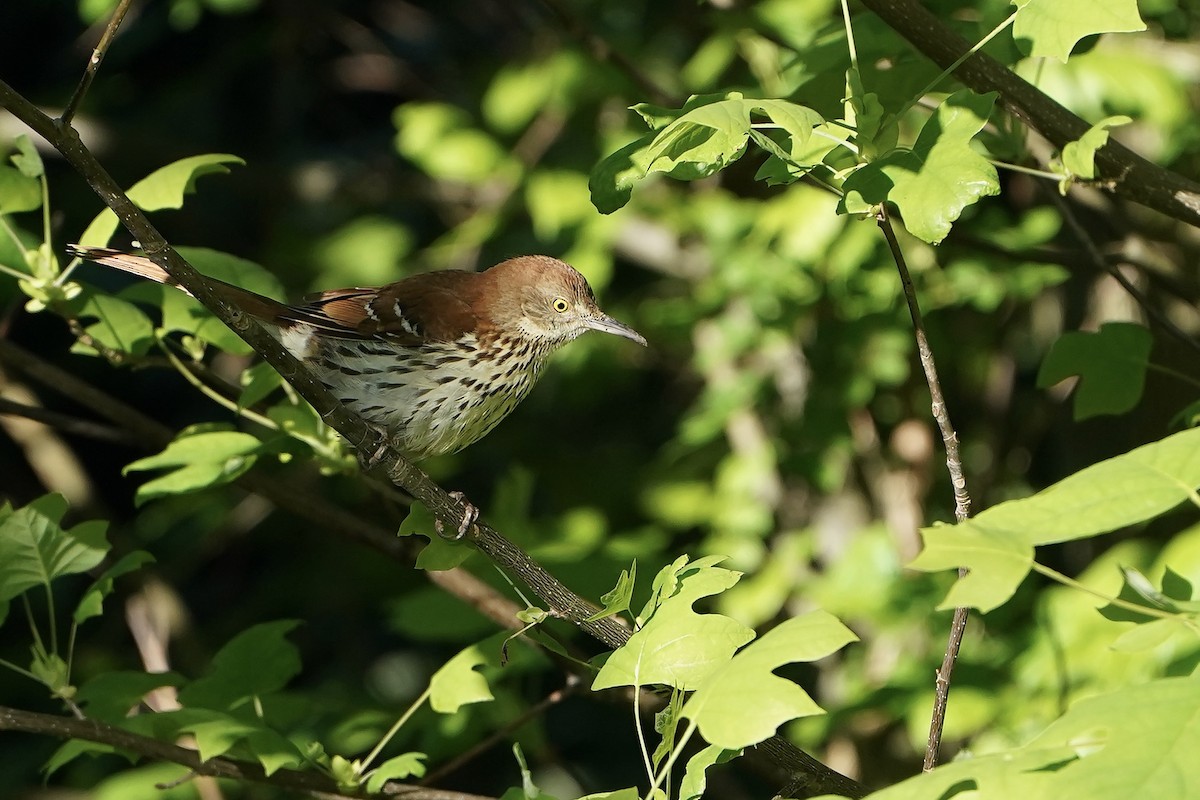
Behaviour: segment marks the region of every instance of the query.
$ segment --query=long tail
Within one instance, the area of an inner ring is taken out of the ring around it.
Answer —
[[[92,247],[75,244],[68,244],[65,249],[70,255],[133,274],[155,282],[176,287],[185,292],[188,292],[164,270],[147,257],[108,248]]]
[[[191,294],[170,275],[147,257],[113,249],[68,244],[65,248],[69,254],[99,264],[133,274],[152,281],[174,287],[186,294]],[[263,320],[275,320],[286,314],[288,307],[274,300],[214,278],[207,278],[209,284],[228,301],[239,307],[244,311]]]

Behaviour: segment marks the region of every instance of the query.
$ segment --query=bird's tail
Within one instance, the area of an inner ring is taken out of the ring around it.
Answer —
[[[68,244],[65,249],[70,255],[133,274],[155,282],[176,287],[186,292],[184,288],[164,270],[147,257],[113,249],[107,248],[84,246],[76,244]]]
[[[70,244],[65,247],[70,255],[133,274],[158,283],[174,287],[190,296],[190,292],[164,270],[147,257],[113,249]],[[245,312],[264,320],[275,320],[283,317],[289,308],[282,303],[220,280],[208,277],[207,282],[219,295]]]

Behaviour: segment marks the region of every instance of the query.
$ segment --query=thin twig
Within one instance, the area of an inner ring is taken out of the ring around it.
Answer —
[[[1043,184],[1044,193],[1057,207],[1065,223],[1082,246],[1094,267],[1110,275],[1135,301],[1160,328],[1178,341],[1200,353],[1200,342],[1182,330],[1135,285],[1113,264],[1102,253],[1095,240],[1078,218],[1067,199],[1052,187]]]
[[[561,0],[542,0],[544,6],[553,14],[568,33],[587,48],[593,59],[601,63],[611,63],[623,73],[643,92],[648,95],[653,102],[664,105],[677,105],[681,102],[673,93],[663,88],[645,73],[630,59],[599,35],[590,30]]]
[[[0,397],[0,414],[17,416],[39,422],[64,432],[92,439],[133,447],[141,447],[142,443],[137,437],[123,430],[36,406],[28,405]]]
[[[583,683],[576,674],[568,674],[565,685],[561,688],[557,689],[471,747],[445,763],[420,781],[421,786],[435,783],[452,774],[490,749],[531,720],[543,714],[550,708],[574,694]]]
[[[133,0],[120,0],[107,24],[99,41],[94,49],[79,83],[66,108],[60,118],[60,122],[65,126],[70,125],[88,91],[113,39]]]
[[[912,322],[920,360],[931,396],[931,410],[942,436],[955,503],[955,517],[958,522],[966,521],[970,514],[971,499],[968,492],[959,452],[958,437],[950,419],[938,376],[935,361],[929,344],[912,279],[885,206],[881,206],[877,220],[895,260]],[[960,648],[969,614],[967,607],[955,608],[943,661],[936,674],[935,697],[923,766],[924,771],[931,771],[937,764],[948,701],[951,677]],[[959,568],[960,577],[966,575],[966,569]]]

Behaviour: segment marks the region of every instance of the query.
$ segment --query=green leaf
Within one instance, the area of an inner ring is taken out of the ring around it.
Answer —
[[[636,580],[636,561],[634,561],[629,570],[622,570],[615,587],[601,597],[603,607],[594,614],[588,617],[588,621],[594,621],[623,612],[629,609]]]
[[[40,207],[42,200],[41,184],[39,179],[25,175],[20,170],[0,164],[0,214],[10,214],[31,211]]]
[[[141,485],[135,495],[138,505],[160,496],[191,492],[230,482],[251,468],[263,445],[256,437],[242,432],[221,430],[215,431],[206,430],[196,433],[185,431],[159,454],[136,460],[125,467],[124,472],[171,468],[176,468],[166,475]]]
[[[237,355],[250,355],[254,352],[244,341],[195,299],[173,288],[154,285],[135,288],[134,293],[149,293],[162,294],[162,328],[166,331],[178,331],[195,336],[227,352]],[[278,278],[256,263],[222,252],[205,248],[177,247],[177,251],[202,274],[274,299],[283,299],[283,288]]]
[[[235,636],[214,656],[209,673],[204,677],[193,681],[179,692],[179,699],[184,706],[223,710],[233,707],[248,698],[282,689],[300,670],[300,659],[296,647],[285,639],[285,635],[300,623],[296,620],[282,620],[256,625]]]
[[[240,408],[250,408],[268,396],[282,385],[283,381],[278,372],[267,362],[260,362],[244,369],[239,378],[242,390],[237,402]]]
[[[1095,153],[1108,142],[1110,128],[1131,123],[1131,117],[1118,115],[1105,118],[1091,127],[1079,140],[1067,143],[1062,150],[1062,165],[1068,176],[1059,186],[1064,195],[1072,177],[1090,180],[1097,177],[1095,166]]]
[[[1001,503],[955,526],[936,525],[921,530],[925,548],[909,566],[927,572],[966,566],[971,572],[957,581],[939,607],[971,606],[986,612],[1005,602],[1015,591],[1032,564],[1034,546],[1089,537],[1152,519],[1187,501],[1200,505],[1195,489],[1200,486],[1200,429],[1190,429],[1085,468],[1031,497]]]
[[[10,161],[15,165],[22,174],[30,178],[41,178],[45,173],[44,164],[36,147],[28,135],[22,133],[16,137],[14,142],[19,152],[10,157]]]
[[[400,780],[411,777],[424,777],[426,770],[426,766],[424,762],[428,757],[425,753],[415,752],[408,752],[387,760],[371,771],[366,783],[366,791],[372,794],[381,792],[388,780]]]
[[[504,635],[500,634],[463,649],[431,676],[429,688],[431,709],[440,714],[454,714],[464,705],[494,700],[486,678],[477,668],[483,666],[498,666],[497,657]]]
[[[897,149],[855,171],[844,183],[845,196],[841,203],[842,210],[849,213],[864,213],[888,200],[902,211],[905,227],[915,236],[934,245],[944,239],[965,208],[985,196],[999,194],[999,184],[995,168],[970,146],[971,140],[986,124],[996,97],[995,93],[980,95],[963,89],[947,97],[923,127],[911,150]]]
[[[1186,800],[1200,795],[1200,771],[1195,768],[1195,754],[1200,748],[1200,695],[1194,677],[1164,679],[1081,700],[1022,748],[956,761],[868,796],[868,800],[922,800],[968,796],[975,800],[1086,798],[1090,800],[1126,800],[1130,798],[1153,798],[1157,800]]]
[[[459,543],[448,541],[436,533],[435,526],[436,521],[431,512],[420,502],[413,502],[408,515],[401,524],[398,532],[400,536],[420,535],[429,539],[429,544],[418,554],[415,566],[419,569],[438,571],[452,569],[462,564],[475,551]]]
[[[126,554],[115,564],[107,569],[86,591],[77,605],[72,619],[77,625],[90,618],[101,615],[103,601],[112,591],[115,578],[138,569],[154,560],[153,556],[147,552],[138,550]]]
[[[60,522],[67,509],[66,500],[59,494],[46,495],[15,511],[9,505],[0,510],[0,601],[7,601],[36,586],[48,586],[53,579],[64,575],[85,572],[100,564],[110,548],[104,535],[108,524],[102,520],[83,523],[70,530],[62,529]]]
[[[193,192],[198,178],[210,174],[224,174],[229,172],[228,164],[244,165],[244,160],[236,156],[227,154],[205,154],[182,159],[160,168],[133,185],[127,192],[130,199],[140,208],[146,211],[181,208],[187,194]],[[95,217],[78,240],[81,245],[105,246],[120,224],[114,213],[107,208]]]
[[[654,731],[660,735],[660,740],[651,756],[651,763],[655,772],[675,748],[685,693],[678,690],[672,690],[667,706],[654,715]]]
[[[1191,582],[1168,568],[1164,572],[1161,590],[1157,589],[1148,578],[1135,568],[1122,567],[1123,583],[1117,599],[1157,611],[1178,614],[1195,614],[1200,611],[1200,603],[1193,602]],[[1161,618],[1109,603],[1098,611],[1109,620],[1142,623],[1153,623]]]
[[[150,319],[135,305],[113,296],[88,291],[83,297],[83,301],[76,315],[82,319],[95,319],[99,321],[87,326],[86,331],[103,346],[116,351],[136,355],[144,355],[154,342],[154,330]]]
[[[578,800],[639,800],[640,794],[637,787],[628,787],[621,789],[590,794],[578,798]]]
[[[474,184],[493,179],[510,161],[510,155],[487,133],[472,126],[472,121],[462,110],[449,104],[430,102],[409,102],[398,107],[393,114],[393,121],[397,130],[395,144],[399,153],[416,164],[430,176],[437,179]]]
[[[698,614],[692,607],[699,599],[722,592],[737,583],[740,573],[710,565],[710,559],[679,568],[679,562],[664,569],[660,577],[669,572],[656,596],[662,599],[645,625],[634,633],[626,644],[612,653],[593,681],[593,690],[629,685],[638,686],[657,683],[684,690],[694,690],[708,675],[731,658],[737,649],[753,638],[753,631],[733,619],[716,614]]]
[[[680,180],[692,180],[709,176],[739,159],[745,152],[754,116],[766,117],[790,140],[789,150],[797,150],[806,147],[814,128],[825,121],[814,110],[787,101],[770,99],[753,100],[733,91],[722,99],[695,105],[700,98],[693,97],[688,103],[694,106],[656,133],[633,142],[604,159],[594,169],[589,183],[593,204],[603,213],[610,213],[627,203],[633,185],[651,173],[662,172]],[[658,110],[645,118],[653,123],[662,118],[662,112]]]
[[[72,739],[64,743],[55,751],[42,767],[43,774],[47,779],[64,766],[82,755],[121,754],[116,748],[111,745],[77,739]],[[134,756],[129,753],[128,757],[131,764],[136,760]]]
[[[183,683],[183,678],[174,672],[154,673],[127,671],[102,672],[88,680],[77,692],[76,699],[86,708],[87,717],[111,723],[119,723],[127,717],[131,709],[137,706],[145,695],[158,688],[167,686],[178,687]]]
[[[726,763],[741,754],[741,750],[729,750],[716,745],[709,745],[688,759],[685,770],[684,776],[680,785],[678,795],[679,800],[700,800],[707,788],[706,771],[709,767],[719,764]]]
[[[823,611],[814,611],[785,621],[743,649],[707,676],[684,706],[682,714],[697,723],[700,732],[706,741],[728,750],[735,750],[758,743],[772,736],[780,725],[795,718],[824,713],[800,686],[773,674],[773,670],[788,663],[814,661],[832,653],[858,638],[833,616]]]
[[[1037,384],[1039,388],[1047,388],[1073,376],[1080,376],[1080,382],[1074,393],[1074,418],[1078,421],[1105,414],[1121,414],[1133,409],[1141,399],[1153,340],[1148,329],[1132,323],[1111,322],[1103,324],[1098,332],[1067,332],[1053,344],[1038,373]]]
[[[1050,57],[1066,62],[1077,42],[1084,37],[1100,33],[1144,31],[1146,27],[1139,15],[1136,0],[1013,0],[1018,9],[1013,26],[1013,36],[1019,48],[1029,57]]]

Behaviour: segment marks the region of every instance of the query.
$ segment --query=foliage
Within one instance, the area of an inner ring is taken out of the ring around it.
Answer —
[[[551,3],[521,14],[357,3],[284,12],[250,0],[172,0],[126,22],[84,104],[79,126],[141,205],[203,274],[277,298],[316,288],[377,283],[427,268],[480,268],[517,252],[551,252],[581,269],[610,312],[648,335],[646,354],[585,337],[562,352],[534,394],[484,442],[421,466],[478,502],[487,520],[599,609],[591,618],[628,629],[628,643],[599,656],[549,597],[532,597],[469,548],[437,537],[431,513],[361,479],[352,447],[199,303],[170,287],[130,282],[63,255],[65,242],[122,246],[117,219],[25,134],[0,142],[0,293],[7,299],[6,337],[172,425],[170,442],[13,437],[1,452],[5,501],[0,521],[0,705],[72,713],[167,743],[190,737],[200,754],[321,777],[324,791],[385,793],[389,781],[447,780],[442,768],[492,736],[515,742],[449,776],[472,791],[507,797],[715,798],[714,773],[741,778],[744,751],[777,734],[820,755],[831,742],[877,798],[1194,796],[1200,559],[1194,351],[1165,334],[1162,318],[1196,335],[1195,237],[1114,197],[1095,156],[1116,139],[1184,175],[1196,172],[1195,92],[1172,56],[1195,35],[1195,16],[1175,4],[1126,0],[929,3],[962,34],[1087,121],[1086,134],[1051,154],[994,93],[978,94],[935,70],[874,15],[827,0],[767,0],[743,5]],[[10,786],[88,786],[100,797],[152,797],[182,769],[130,764],[109,744],[24,737],[0,756]],[[953,504],[894,254],[877,228],[886,212],[908,266],[959,442],[976,515],[951,526]],[[66,35],[21,1],[19,31],[44,57],[0,57],[0,78],[52,105],[66,102],[80,66]],[[944,749],[964,757],[916,777],[951,607],[975,608],[953,681]],[[95,397],[56,398],[46,385],[20,402],[121,425]],[[494,603],[449,592],[464,573],[525,608],[497,631]],[[108,0],[55,1],[87,23],[108,18]],[[417,553],[414,568],[359,546],[382,526],[390,555]],[[1105,269],[1119,268],[1142,293],[1142,308],[1116,290]],[[1085,195],[1088,247],[1062,217]],[[285,792],[226,784],[230,796],[286,796]],[[159,627],[138,625],[138,607],[154,608]]]

